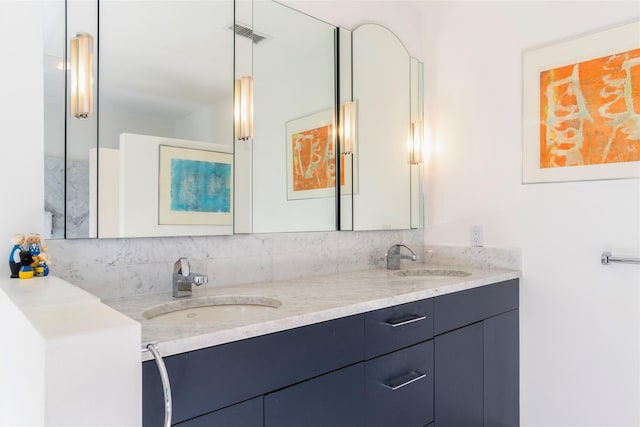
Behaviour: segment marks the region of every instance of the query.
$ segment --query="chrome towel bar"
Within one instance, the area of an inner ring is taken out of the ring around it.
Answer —
[[[611,252],[603,252],[601,256],[601,263],[604,265],[608,265],[612,263],[619,263],[636,264],[640,264],[640,258],[620,257],[614,257]]]
[[[142,348],[142,352],[149,351],[153,356],[159,371],[163,387],[165,408],[164,427],[170,427],[172,418],[172,402],[170,381],[164,361],[155,343],[149,343],[146,347]]]

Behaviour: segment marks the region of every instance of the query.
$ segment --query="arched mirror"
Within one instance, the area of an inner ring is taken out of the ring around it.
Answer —
[[[341,38],[351,42],[342,42],[341,57],[342,69],[341,73],[342,103],[352,102],[357,110],[356,121],[356,142],[347,158],[348,170],[353,176],[353,190],[343,197],[343,203],[351,206],[351,210],[343,210],[342,229],[369,230],[419,228],[422,224],[422,118],[423,112],[422,83],[423,65],[411,56],[400,39],[387,28],[376,24],[363,24],[351,32],[341,31]]]

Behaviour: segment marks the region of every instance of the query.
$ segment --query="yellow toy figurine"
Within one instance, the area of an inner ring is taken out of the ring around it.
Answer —
[[[37,277],[43,277],[49,275],[49,269],[48,264],[50,263],[51,259],[50,255],[46,253],[42,253],[37,256],[37,264],[35,267],[35,271],[34,275]]]
[[[10,253],[9,258],[9,263],[11,275],[10,278],[19,278],[20,263],[21,261],[20,256],[20,252],[24,250],[24,246],[26,243],[26,239],[24,234],[16,234],[11,240],[13,247]]]
[[[30,279],[34,277],[34,267],[37,266],[37,262],[28,250],[22,250],[20,253],[20,267],[18,275],[19,279]]]

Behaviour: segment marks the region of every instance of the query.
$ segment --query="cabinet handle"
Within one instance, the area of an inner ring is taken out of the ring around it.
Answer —
[[[169,377],[162,357],[155,344],[151,343],[146,346],[146,348],[153,356],[159,370],[162,382],[164,395],[165,409],[165,416],[164,427],[171,427],[172,409],[171,389]]]
[[[402,326],[416,322],[421,321],[426,319],[426,316],[412,315],[408,315],[410,316],[405,316],[400,318],[387,320],[388,321],[382,322],[386,325],[394,328],[397,327]]]
[[[394,391],[406,386],[419,380],[427,377],[426,373],[422,373],[417,371],[412,371],[407,374],[401,376],[392,380],[387,383],[383,383],[384,386]]]

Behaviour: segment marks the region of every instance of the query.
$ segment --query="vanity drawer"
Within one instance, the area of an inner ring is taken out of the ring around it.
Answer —
[[[364,337],[364,324],[363,315],[357,315],[226,344],[164,358],[171,384],[173,400],[173,422],[177,423],[249,399],[358,362],[363,361]],[[159,374],[154,361],[143,362],[143,425],[148,426],[162,425],[164,414],[163,392]]]
[[[267,395],[264,399],[264,427],[364,427],[364,390],[363,385],[365,377],[364,363],[363,362],[323,375]]]
[[[366,376],[366,388],[365,392],[366,406],[366,426],[371,427],[386,427],[390,426],[421,427],[433,421],[434,376],[433,365],[433,339],[368,361],[365,366]]]
[[[511,280],[444,295],[434,298],[434,334],[438,335],[488,318],[517,308],[519,304],[519,279]]]
[[[263,427],[264,423],[263,418],[263,398],[259,397],[204,415],[175,425],[181,427],[201,427],[222,426],[245,427]]]
[[[365,355],[367,359],[373,358],[429,339],[433,337],[433,299],[427,299],[419,301],[403,304],[365,313]]]

